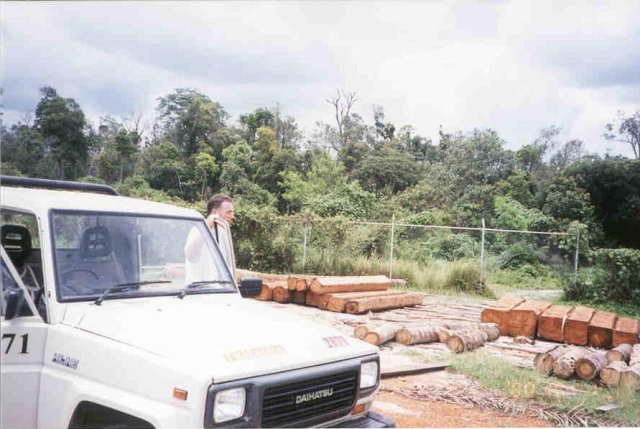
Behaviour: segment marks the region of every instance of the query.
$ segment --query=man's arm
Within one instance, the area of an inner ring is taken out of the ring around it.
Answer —
[[[197,228],[193,228],[189,233],[185,247],[185,255],[186,259],[190,262],[196,262],[199,260],[201,249],[204,244],[204,240],[202,235]],[[215,220],[218,215],[210,214],[205,220],[207,226],[211,229],[215,228]]]

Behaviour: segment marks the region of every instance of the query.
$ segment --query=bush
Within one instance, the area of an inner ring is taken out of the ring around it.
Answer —
[[[481,282],[480,273],[480,269],[477,263],[467,262],[455,262],[448,275],[445,285],[446,287],[463,292],[473,293],[483,295],[487,293],[487,290],[485,284]]]
[[[565,295],[566,299],[599,303],[604,303],[612,301],[620,303],[626,303],[634,305],[640,305],[640,250],[622,248],[618,249],[600,249],[594,253],[594,265],[587,269],[581,270],[577,284],[568,284],[565,288]]]

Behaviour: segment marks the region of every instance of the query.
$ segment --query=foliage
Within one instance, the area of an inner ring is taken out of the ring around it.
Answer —
[[[477,261],[458,261],[453,263],[453,266],[448,275],[445,283],[445,287],[464,292],[481,295],[487,294],[487,289],[485,285],[481,280],[480,273],[480,268]]]
[[[590,269],[581,271],[577,284],[568,283],[565,289],[565,299],[602,303],[609,302],[628,303],[635,306],[640,306],[640,250],[620,248],[618,249],[600,249],[594,253],[594,263]]]

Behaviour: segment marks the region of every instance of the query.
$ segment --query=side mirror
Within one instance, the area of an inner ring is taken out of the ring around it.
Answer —
[[[239,289],[242,297],[247,298],[255,297],[259,295],[262,289],[262,279],[258,278],[244,278],[240,280]]]
[[[8,292],[5,296],[6,301],[5,316],[5,320],[10,320],[14,318],[18,315],[20,309],[25,301],[24,293],[22,289],[16,289]]]

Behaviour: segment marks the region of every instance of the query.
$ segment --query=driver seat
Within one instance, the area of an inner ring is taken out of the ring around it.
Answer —
[[[121,265],[117,260],[112,249],[112,241],[110,232],[106,227],[98,225],[93,227],[87,228],[83,233],[81,237],[77,264],[72,268],[75,270],[87,270],[97,274],[101,288],[105,289],[115,284],[125,283],[125,275]]]

